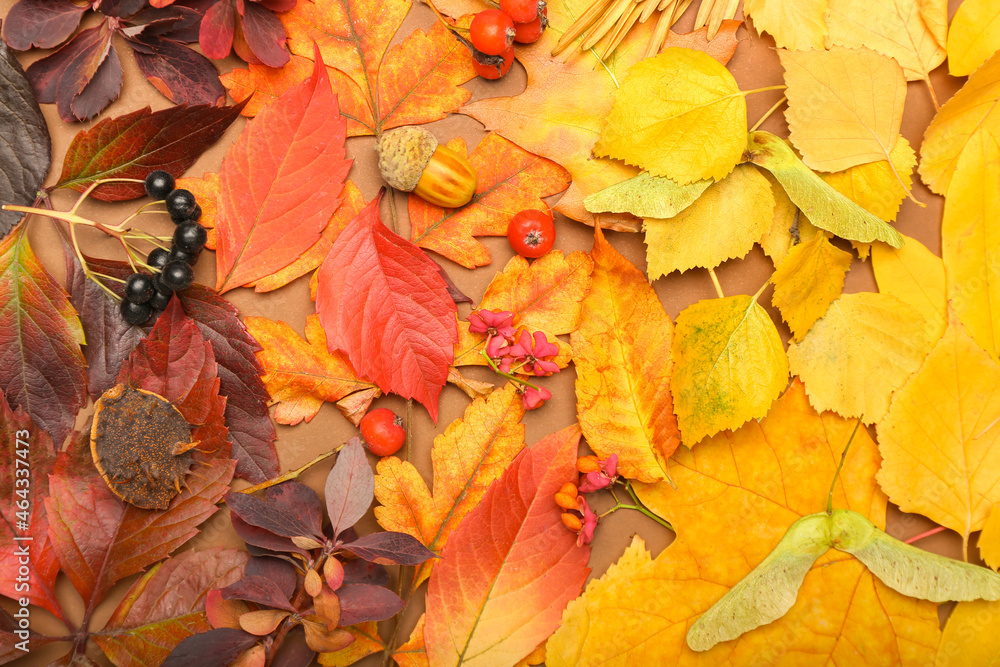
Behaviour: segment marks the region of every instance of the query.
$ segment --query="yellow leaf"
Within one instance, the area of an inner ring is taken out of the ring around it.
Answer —
[[[347,667],[364,658],[377,652],[384,650],[385,646],[378,634],[378,628],[376,621],[369,621],[342,628],[356,638],[352,643],[345,648],[333,653],[320,653],[317,658],[319,663],[325,667]]]
[[[879,422],[888,409],[891,395],[920,365],[930,346],[919,315],[910,306],[890,295],[873,293],[845,294],[831,304],[824,317],[818,321],[800,343],[791,343],[787,352],[792,375],[798,375],[804,382],[812,404],[818,410],[831,410],[845,417],[862,417],[865,423]]]
[[[988,566],[995,570],[1000,569],[1000,509],[1000,505],[994,505],[991,509],[987,519],[980,534],[977,544],[978,549],[982,558]]]
[[[822,179],[854,202],[883,220],[888,221],[895,220],[902,200],[908,195],[900,181],[901,177],[907,188],[911,187],[913,170],[916,165],[916,154],[905,137],[900,136],[890,154],[891,161],[882,160],[852,167],[841,172],[819,174]]]
[[[791,141],[802,155],[802,161],[812,169],[832,172],[879,160],[889,160],[890,153],[898,138],[906,92],[906,80],[899,65],[893,60],[866,48],[852,49],[834,47],[827,51],[778,51],[787,84],[788,109],[785,115],[788,121]]]
[[[945,270],[943,262],[918,241],[907,237],[903,247],[896,249],[880,244],[874,245],[872,249],[872,266],[877,284],[880,292],[893,295],[914,308],[921,317],[929,341],[937,341],[944,332],[947,321]]]
[[[828,0],[798,0],[791,2],[784,0],[745,0],[744,9],[746,15],[752,18],[754,26],[759,32],[766,32],[773,36],[776,44],[779,48],[796,49],[824,49],[824,37],[828,31],[824,17],[828,7]]]
[[[741,295],[719,299],[703,300],[682,311],[676,320],[673,347],[675,368],[671,388],[683,442],[690,448],[705,437],[726,429],[736,429],[748,420],[763,417],[788,382],[788,361],[775,325],[754,297]]]
[[[627,212],[640,217],[651,217],[662,218],[673,217],[696,201],[712,182],[707,180],[697,181],[684,185],[680,185],[670,179],[652,176],[647,172],[642,172],[635,177],[608,187],[585,198],[584,203],[588,211],[595,213],[609,212],[620,213]]]
[[[778,267],[771,279],[775,286],[772,302],[779,310],[792,332],[794,340],[801,340],[813,325],[826,311],[830,304],[840,296],[846,274],[851,265],[852,255],[834,246],[824,235],[819,234],[811,241],[798,244],[792,248],[785,259]]]
[[[897,665],[923,667],[931,663],[939,635],[936,605],[903,596],[883,585],[854,557],[834,549],[823,555],[806,575],[796,603],[781,619],[699,654],[688,649],[684,637],[694,621],[769,554],[795,520],[824,508],[837,465],[855,424],[832,413],[817,414],[809,405],[800,383],[794,382],[760,422],[751,421],[735,432],[724,432],[698,445],[697,450],[678,449],[668,469],[678,488],[666,484],[636,485],[641,500],[676,527],[678,538],[654,560],[638,539],[603,576],[590,582],[583,596],[568,606],[561,626],[546,644],[549,667],[665,665],[703,666],[734,665]],[[834,490],[834,507],[853,509],[883,527],[886,501],[872,478],[880,463],[877,448],[863,428],[855,437]]]
[[[947,49],[949,72],[952,76],[966,76],[974,71],[1000,48],[1000,6],[993,0],[965,0],[959,7],[953,19],[948,36]]]
[[[996,84],[1000,76],[1000,52],[991,57],[971,75],[965,84],[938,112],[926,130],[920,149],[920,159],[919,172],[923,180],[933,192],[944,196],[948,191],[960,159],[965,152],[980,152],[990,147],[993,137],[1000,137],[1000,87]]]
[[[577,417],[588,444],[602,459],[618,453],[618,472],[628,478],[649,482],[663,480],[666,461],[680,443],[669,389],[672,324],[657,296],[641,272],[606,242],[598,226],[591,255],[594,261],[591,290],[583,303],[580,326],[571,336],[576,377]]]
[[[644,219],[645,241],[647,248],[647,269],[650,281],[675,271],[684,271],[696,267],[714,268],[728,259],[745,256],[770,226],[773,220],[774,200],[768,180],[752,165],[738,165],[726,178],[713,184],[692,204],[671,219]]]
[[[978,347],[957,322],[952,321],[942,338],[932,350],[918,371],[895,393],[889,413],[878,427],[879,442],[884,460],[878,478],[880,485],[903,511],[919,513],[959,533],[966,541],[971,532],[982,529],[991,507],[1000,502],[1000,366]]]
[[[649,171],[652,175],[667,177],[682,185],[703,179],[719,180],[729,174],[740,160],[746,145],[746,104],[743,94],[726,68],[704,52],[675,47],[633,66],[615,96],[615,103],[593,151],[595,156],[616,158]]]
[[[776,267],[782,262],[793,245],[800,242],[807,242],[821,232],[809,222],[790,199],[784,189],[769,171],[763,169],[762,173],[769,182],[775,202],[772,220],[769,227],[764,233],[759,241],[762,249]]]
[[[953,610],[942,632],[936,658],[933,663],[934,667],[997,667],[1000,663],[1000,602],[977,601],[961,602]]]
[[[902,67],[907,80],[928,80],[930,72],[943,62],[946,54],[943,48],[946,32],[947,0],[829,0],[829,10],[826,16],[829,32],[827,43],[853,48],[866,47],[896,60]],[[936,17],[941,9],[944,16],[940,22],[928,23],[924,17],[932,14]]]

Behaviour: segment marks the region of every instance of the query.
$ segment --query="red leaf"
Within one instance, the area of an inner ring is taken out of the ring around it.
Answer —
[[[177,106],[154,112],[147,108],[101,121],[91,128],[78,133],[68,149],[57,187],[68,187],[83,192],[94,180],[110,178],[143,178],[154,169],[162,169],[178,176],[191,166],[206,149],[216,142],[238,116],[242,105],[227,107],[197,106]],[[142,183],[114,183],[97,187],[91,195],[105,201],[122,201],[146,196]]]
[[[379,195],[339,235],[319,270],[316,308],[328,337],[328,347],[344,351],[358,373],[369,378],[383,390],[421,401],[436,422],[439,394],[446,381],[457,336],[455,315],[457,309],[435,264],[419,248],[386,228],[378,217]]]
[[[268,9],[256,2],[246,2],[245,11],[241,18],[242,30],[248,46],[263,65],[274,68],[282,67],[289,61],[290,55],[287,49],[285,27],[277,17]]]
[[[132,45],[136,63],[143,74],[163,95],[176,104],[207,105],[224,105],[226,92],[218,77],[218,72],[210,61],[200,54],[172,40],[149,34],[144,34],[128,41]]]
[[[57,46],[70,36],[79,24],[87,5],[77,5],[68,0],[20,0],[10,9],[3,23],[3,38],[11,48],[21,51],[27,50],[33,47],[48,49]]]
[[[315,243],[341,201],[340,194],[352,161],[345,160],[346,121],[342,118],[321,57],[317,54],[316,66],[308,79],[285,94],[250,122],[224,159],[220,174],[217,230],[217,287],[221,292],[258,280],[291,263]]]
[[[20,406],[29,414],[36,425],[50,434],[54,443],[60,447],[75,424],[76,414],[87,400],[87,379],[84,358],[80,348],[84,340],[81,324],[63,289],[48,273],[32,252],[23,223],[19,230],[0,242],[0,338],[0,388],[12,406]]]
[[[290,562],[276,558],[253,557],[248,560],[245,572],[246,576],[259,576],[268,578],[278,586],[286,600],[293,598],[297,581],[297,577],[294,566]]]
[[[230,516],[233,529],[249,547],[257,547],[273,552],[285,552],[298,553],[305,557],[307,556],[307,551],[295,545],[290,538],[274,534],[267,529],[249,523],[242,519],[234,510]]]
[[[371,620],[384,620],[390,618],[402,610],[405,604],[397,595],[388,589],[378,585],[362,584],[344,584],[335,592],[340,601],[341,613],[339,622],[343,627]]]
[[[590,570],[586,566],[591,548],[576,546],[576,536],[563,526],[560,517],[562,510],[555,504],[554,495],[565,482],[577,479],[575,463],[580,435],[579,426],[573,425],[549,436],[521,453],[452,534],[429,582],[424,634],[429,662],[433,665],[459,665],[464,659],[489,664],[514,664],[529,654],[557,628],[565,605],[580,594]]]
[[[199,34],[199,43],[206,56],[213,59],[221,59],[227,57],[231,51],[235,26],[235,8],[231,0],[219,0],[207,10],[202,21]]]
[[[227,494],[225,499],[233,514],[249,524],[266,530],[276,535],[287,537],[305,536],[323,540],[322,521],[322,509],[319,498],[310,487],[295,481],[289,481],[268,489],[265,500],[248,494],[234,492]]]
[[[391,531],[385,531],[364,536],[342,546],[342,548],[365,560],[382,564],[416,565],[437,556],[410,534]]]
[[[287,610],[296,613],[296,608],[290,604],[287,597],[276,583],[264,577],[248,575],[222,589],[222,597],[226,600],[240,600],[252,602],[269,607]]]
[[[365,454],[363,445],[358,437],[353,437],[341,449],[325,483],[326,506],[335,540],[343,531],[353,526],[364,516],[371,504],[374,497],[374,476]]]
[[[191,636],[179,643],[160,667],[189,667],[193,665],[229,665],[239,657],[241,653],[258,642],[258,638],[242,630],[227,628],[219,628]]]

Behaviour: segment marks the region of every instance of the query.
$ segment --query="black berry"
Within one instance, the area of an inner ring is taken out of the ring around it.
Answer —
[[[166,209],[174,221],[180,221],[187,220],[197,205],[194,194],[185,189],[175,189],[168,194],[165,199]]]
[[[202,214],[202,208],[196,203],[191,212],[187,215],[186,220],[188,221],[197,222],[200,218]]]
[[[161,274],[155,274],[152,278],[153,287],[157,294],[164,294],[169,298],[173,293],[172,289],[168,287],[163,283]]]
[[[156,248],[148,254],[146,263],[151,267],[155,269],[161,269],[169,260],[169,252],[162,248]]]
[[[170,302],[173,293],[156,292],[148,303],[154,311],[164,310]]]
[[[207,240],[207,231],[204,226],[196,222],[188,221],[179,224],[175,229],[173,237],[173,243],[178,249],[188,253],[195,254],[199,253],[204,247]]]
[[[125,299],[120,303],[120,312],[124,320],[131,325],[139,325],[143,323],[148,319],[152,312],[151,306],[147,303],[137,304]]]
[[[163,200],[175,187],[175,180],[172,175],[165,171],[161,170],[156,170],[147,175],[145,179],[145,190],[148,196],[155,200]]]
[[[168,257],[168,262],[178,261],[182,261],[192,266],[195,265],[198,259],[198,254],[187,252],[176,246],[173,246],[170,251]]]
[[[185,262],[176,260],[168,263],[163,269],[161,276],[161,281],[164,286],[176,291],[181,291],[190,287],[193,282],[194,274],[193,270],[190,265]]]
[[[135,304],[142,304],[147,302],[151,299],[155,292],[152,277],[144,274],[135,273],[131,275],[126,279],[124,293],[127,300]]]

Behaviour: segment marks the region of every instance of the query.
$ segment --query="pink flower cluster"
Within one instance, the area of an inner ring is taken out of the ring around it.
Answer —
[[[563,524],[578,535],[577,542],[578,546],[589,544],[593,538],[594,531],[598,522],[598,517],[591,509],[584,494],[606,488],[617,480],[617,469],[618,455],[614,454],[602,461],[595,456],[585,456],[578,459],[577,468],[582,474],[577,486],[571,483],[564,485],[556,495],[556,502],[564,511],[562,517]]]

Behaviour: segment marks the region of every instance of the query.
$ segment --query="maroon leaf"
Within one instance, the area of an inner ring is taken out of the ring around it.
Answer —
[[[346,544],[341,545],[342,548],[367,561],[383,564],[415,565],[438,556],[409,534],[391,531],[386,531],[365,536]]]
[[[287,552],[298,553],[306,557],[308,552],[294,544],[290,538],[277,535],[264,528],[252,525],[241,519],[237,513],[231,512],[230,516],[232,525],[237,534],[247,543],[248,547],[252,546],[272,552]]]
[[[201,105],[192,107],[181,105],[154,112],[147,108],[101,121],[93,127],[78,133],[68,149],[57,187],[68,187],[83,192],[95,179],[114,178],[143,178],[154,169],[163,169],[178,177],[191,166],[200,155],[215,142],[238,116],[242,106],[218,107]],[[142,183],[115,183],[96,187],[92,196],[105,201],[122,201],[146,196]]]
[[[137,65],[149,81],[164,95],[176,104],[198,104],[224,105],[226,92],[219,79],[217,70],[208,59],[189,48],[174,41],[151,34],[145,34],[129,40],[133,48]]]
[[[235,8],[231,0],[219,0],[206,11],[200,27],[199,36],[199,43],[206,56],[213,59],[221,59],[228,56],[232,47],[236,17]]]
[[[277,584],[264,577],[248,575],[222,589],[222,597],[227,600],[243,600],[278,609],[283,609],[297,614],[296,608],[289,603],[288,598]]]
[[[35,650],[46,644],[51,643],[53,639],[34,632],[31,628],[25,629],[20,627],[19,623],[20,619],[16,619],[4,609],[0,607],[0,665],[10,662],[19,658],[25,657],[30,650]],[[19,613],[22,608],[18,608],[14,613]],[[24,613],[30,613],[27,609]]]
[[[374,476],[366,456],[360,438],[353,437],[343,447],[339,453],[335,464],[328,475],[325,485],[326,506],[335,539],[344,530],[351,527],[364,516],[371,504],[374,496]]]
[[[387,569],[383,565],[366,561],[362,559],[348,560],[343,564],[344,570],[344,584],[369,584],[387,587],[390,582]]]
[[[202,19],[202,13],[193,8],[177,4],[173,4],[164,8],[159,8],[147,6],[128,20],[130,27],[123,31],[127,38],[135,37],[140,35],[147,36],[154,35],[182,43],[192,43],[198,40],[199,25]]]
[[[144,4],[144,0],[101,0],[97,8],[97,10],[106,15],[119,18],[124,18],[129,17],[138,12]]]
[[[242,551],[218,547],[204,551],[186,551],[153,567],[134,584],[121,602],[104,628],[90,635],[117,667],[145,667],[152,664],[160,664],[181,641],[192,635],[212,629],[205,614],[205,597],[209,590],[225,587],[241,577],[248,556]]]
[[[22,51],[35,47],[46,49],[53,48],[69,38],[78,25],[88,5],[77,5],[68,0],[20,0],[8,12],[3,25],[3,37],[11,48]]]
[[[296,627],[287,635],[285,640],[277,650],[271,663],[271,667],[308,667],[313,664],[317,653],[307,646],[302,627]]]
[[[347,626],[370,620],[384,620],[390,618],[402,610],[405,604],[397,595],[388,589],[381,586],[365,584],[344,584],[336,592],[340,600],[341,610],[340,625]]]
[[[201,667],[227,667],[244,651],[255,644],[259,638],[244,631],[230,628],[220,628],[194,635],[180,642],[165,660],[160,667],[190,667],[194,665]]]
[[[427,255],[428,259],[434,262],[438,269],[439,274],[445,282],[447,286],[447,290],[449,295],[456,304],[463,303],[473,303],[472,299],[459,290],[450,277],[444,268],[439,262],[429,255]]]
[[[247,494],[233,492],[226,495],[226,503],[235,514],[248,523],[284,537],[311,536],[321,539],[322,532],[313,510],[285,503],[275,503]],[[300,484],[296,482],[287,482],[282,485]]]
[[[282,12],[289,11],[297,5],[297,0],[258,0],[261,5],[274,12]]]
[[[281,67],[288,62],[290,56],[286,46],[286,35],[284,26],[278,18],[268,9],[255,2],[246,2],[244,6],[245,10],[241,18],[242,29],[248,46],[264,65],[275,68]]]
[[[291,599],[295,591],[297,577],[294,567],[288,562],[279,558],[255,557],[248,560],[245,572],[246,576],[254,576],[265,577],[276,584],[286,599]]]

